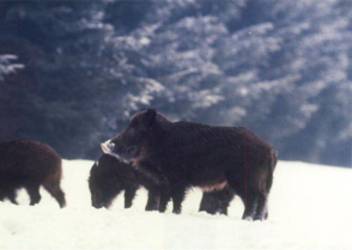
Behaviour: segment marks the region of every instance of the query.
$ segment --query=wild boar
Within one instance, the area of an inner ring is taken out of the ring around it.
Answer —
[[[267,201],[273,179],[273,173],[276,163],[276,154],[273,148],[246,128],[240,127],[222,127],[182,121],[178,122],[171,121],[153,109],[137,112],[132,118],[127,128],[119,134],[106,142],[102,146],[106,152],[130,164],[135,168],[164,183],[174,203],[173,213],[180,213],[181,207],[187,188],[197,186],[204,190],[214,189],[221,190],[228,186],[237,192],[243,201],[245,208],[242,219],[263,220],[267,218]],[[161,203],[165,202],[161,196]]]
[[[20,188],[25,188],[30,196],[30,205],[38,204],[41,198],[39,191],[39,187],[42,185],[56,200],[61,208],[65,206],[66,202],[64,193],[61,189],[60,185],[62,174],[61,157],[50,146],[36,141],[28,140],[14,140],[0,143],[0,198],[1,202],[4,198],[8,198],[12,203],[17,204],[16,199],[16,190]]]

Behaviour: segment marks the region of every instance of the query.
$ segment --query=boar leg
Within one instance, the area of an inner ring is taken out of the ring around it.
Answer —
[[[148,199],[145,210],[147,211],[151,211],[158,210],[159,206],[160,198],[160,193],[156,191],[149,191],[148,194]]]
[[[202,199],[200,204],[199,211],[204,211],[210,214],[215,214],[217,211],[219,203],[215,196],[213,192],[203,192]]]
[[[159,212],[165,212],[165,211],[167,207],[167,205],[171,197],[170,198],[170,194],[167,188],[165,187],[161,187],[162,191],[161,192],[159,208]]]
[[[178,187],[174,189],[172,193],[173,206],[173,210],[172,212],[176,214],[180,214],[182,209],[182,203],[185,197],[186,188],[184,187]]]
[[[228,208],[230,204],[230,203],[233,199],[235,194],[234,195],[234,191],[229,188],[227,188],[225,189],[218,192],[220,192],[219,205],[218,212],[221,214],[227,215]]]
[[[227,176],[227,180],[230,186],[233,190],[236,190],[236,192],[239,196],[243,202],[245,208],[242,217],[242,219],[247,220],[253,220],[256,212],[257,204],[257,196],[256,194],[258,193],[254,188],[250,187],[248,182],[246,181],[241,180],[235,173],[228,173]]]
[[[267,199],[268,195],[259,191],[252,191],[243,199],[245,206],[245,210],[242,218],[244,219],[255,220],[263,220],[267,219],[268,215],[267,206]]]
[[[258,194],[257,197],[257,205],[256,212],[254,216],[254,220],[263,220],[267,219],[268,215],[267,206],[267,194]]]
[[[59,181],[57,182],[45,182],[43,185],[46,190],[54,197],[59,204],[60,208],[61,208],[65,207],[66,203],[65,196],[64,192],[61,190],[60,186]]]
[[[242,219],[247,220],[251,220],[253,219],[256,208],[256,199],[254,199],[254,197],[250,196],[252,197],[247,197],[245,201],[244,202],[245,209],[243,215],[242,214]]]
[[[36,183],[31,183],[33,184],[28,184],[26,187],[26,189],[30,197],[30,205],[32,206],[36,204],[41,200],[41,196],[39,192],[39,189],[40,185]]]
[[[139,188],[134,186],[132,187],[130,187],[125,190],[124,197],[125,198],[124,205],[125,208],[130,208],[132,206],[132,202],[135,197],[137,189]]]

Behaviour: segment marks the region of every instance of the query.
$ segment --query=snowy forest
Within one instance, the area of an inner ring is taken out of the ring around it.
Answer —
[[[279,159],[304,161],[352,167],[352,67],[350,60],[352,53],[352,1],[348,0],[232,0],[92,0],[86,1],[0,0],[0,141],[17,138],[32,138],[51,144],[64,158],[79,158],[94,159],[99,153],[99,144],[126,126],[131,114],[146,107],[154,107],[174,120],[187,120],[217,125],[246,126],[279,149]]]

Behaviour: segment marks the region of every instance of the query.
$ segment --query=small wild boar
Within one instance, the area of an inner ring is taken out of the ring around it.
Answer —
[[[61,159],[59,155],[48,145],[38,142],[30,140],[14,140],[0,143],[0,200],[7,198],[13,203],[17,205],[16,198],[16,190],[20,188],[25,188],[30,196],[30,205],[38,204],[41,198],[39,191],[39,187],[42,185],[56,200],[59,204],[61,208],[65,206],[65,196],[60,187],[60,183],[62,174]]]
[[[222,127],[182,121],[178,122],[172,122],[151,108],[134,115],[126,129],[102,145],[105,151],[129,163],[135,168],[150,175],[168,185],[166,191],[171,196],[174,203],[174,213],[180,213],[181,207],[187,188],[197,186],[205,190],[213,189],[221,190],[228,186],[237,192],[244,203],[245,209],[243,219],[263,220],[267,218],[267,201],[273,178],[273,173],[276,163],[276,154],[272,147],[259,138],[246,128],[238,127]],[[162,196],[160,200],[164,202]]]
[[[147,178],[132,167],[127,164],[120,161],[114,157],[108,154],[103,154],[93,165],[90,171],[89,181],[89,187],[91,194],[91,202],[93,207],[98,208],[104,207],[109,208],[113,200],[124,190],[124,207],[127,208],[131,207],[137,190],[139,189],[141,185],[146,187],[151,191],[148,191],[148,201],[146,206],[146,210],[157,210],[165,212],[159,208],[159,203],[158,196],[162,187],[160,187]],[[222,214],[227,214],[227,208],[233,196],[233,192],[228,188],[220,191],[208,190],[208,192],[204,192],[201,204],[199,210],[214,214],[218,212]]]
[[[100,208],[102,207],[109,208],[114,198],[118,196],[124,190],[124,207],[128,208],[132,206],[132,202],[138,189],[143,186],[148,190],[148,200],[145,208],[147,211],[154,210],[159,210],[159,201],[160,193],[159,186],[155,184],[152,180],[149,180],[148,176],[143,175],[127,164],[108,154],[103,154],[95,164],[91,167],[90,176],[88,181],[91,194],[91,199],[92,205],[96,208]]]
[[[109,155],[103,154],[96,163],[95,162],[90,171],[89,184],[91,195],[91,199],[92,205],[96,208],[106,207],[106,208],[110,207],[113,200],[121,191],[125,191],[125,208],[131,207],[132,201],[139,186],[135,172],[132,168],[121,162]]]

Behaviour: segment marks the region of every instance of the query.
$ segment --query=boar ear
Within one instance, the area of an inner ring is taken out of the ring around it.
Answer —
[[[145,120],[144,118],[145,123],[148,128],[152,126],[154,123],[155,122],[157,113],[155,109],[147,109],[145,113]]]

